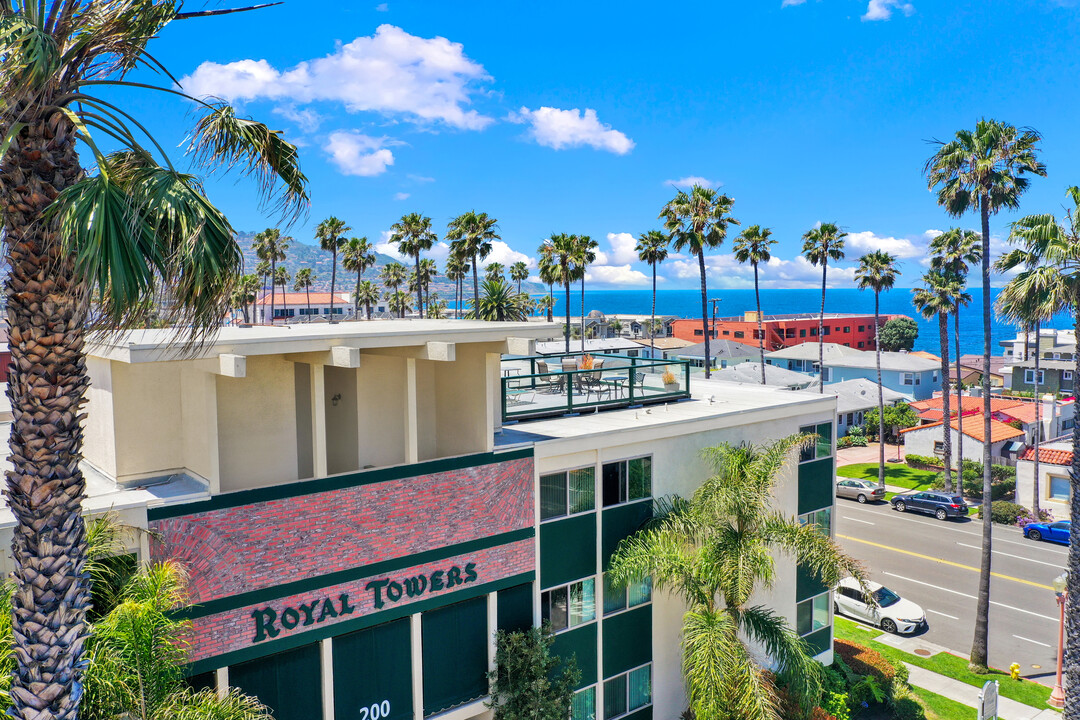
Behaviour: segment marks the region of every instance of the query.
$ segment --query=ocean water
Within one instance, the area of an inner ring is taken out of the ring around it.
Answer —
[[[881,294],[881,314],[902,314],[914,318],[919,324],[919,333],[914,349],[939,354],[937,320],[928,321],[916,312],[911,301],[912,293],[910,289],[895,288]],[[606,314],[618,313],[649,314],[651,305],[651,289],[591,291],[586,285],[585,311],[598,310]],[[773,289],[761,291],[762,309],[765,315],[795,313],[817,313],[820,309],[821,290],[805,289]],[[982,296],[980,288],[969,289],[973,301],[960,312],[960,346],[962,354],[981,354],[983,349]],[[684,317],[701,318],[700,289],[658,289],[656,312]],[[825,313],[874,313],[874,294],[854,289],[829,289],[826,294]],[[740,290],[709,290],[709,297],[722,300],[717,307],[717,316],[735,316],[755,309],[754,291]],[[1000,341],[1014,337],[1018,329],[994,315],[991,319],[992,355],[1002,355]],[[577,315],[581,312],[580,285],[571,290],[571,315]],[[1068,314],[1056,317],[1050,326],[1061,329],[1073,327],[1072,319]],[[564,312],[564,294],[555,289],[555,318]],[[955,351],[955,341],[952,336],[954,320],[950,317],[950,359]],[[1000,290],[991,287],[991,301],[995,299]]]

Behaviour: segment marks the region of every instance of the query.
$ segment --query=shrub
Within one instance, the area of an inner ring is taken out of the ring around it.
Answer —
[[[868,444],[866,436],[863,434],[854,435],[849,432],[849,434],[842,437],[837,440],[837,448],[858,447],[866,447]]]
[[[1018,504],[1007,501],[1001,500],[991,503],[991,520],[995,523],[1010,525],[1015,525],[1020,517],[1024,515],[1030,515],[1030,511]],[[982,508],[981,505],[978,509],[979,518],[982,518]]]
[[[1038,519],[1035,518],[1030,511],[1025,511],[1025,514],[1020,515],[1017,519],[1017,524],[1021,529],[1034,522],[1053,522],[1054,518],[1050,510],[1046,509],[1040,509]]]
[[[850,720],[851,716],[850,710],[848,706],[848,696],[843,692],[839,692],[831,690],[825,690],[823,693],[821,703],[819,707],[815,709],[811,715],[811,720]]]
[[[889,703],[892,709],[894,720],[925,720],[925,711],[908,686],[904,683],[895,683],[893,689]]]
[[[943,469],[942,461],[935,457],[923,456],[909,453],[905,455],[905,463],[910,467],[917,469],[932,469],[936,470]]]
[[[1015,479],[1009,479],[991,484],[991,501],[1010,500],[1015,496]],[[982,498],[983,481],[981,475],[976,478],[965,475],[962,484],[962,495],[971,498]],[[932,489],[941,490],[945,488],[944,473],[939,473],[931,484]]]
[[[880,653],[868,647],[854,642],[836,638],[834,642],[834,650],[855,674],[873,677],[881,687],[889,687],[898,673],[898,668]]]

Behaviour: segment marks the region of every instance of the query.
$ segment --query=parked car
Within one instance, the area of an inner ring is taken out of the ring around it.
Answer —
[[[1048,523],[1044,522],[1031,523],[1024,527],[1023,532],[1024,536],[1030,539],[1038,541],[1043,540],[1068,544],[1070,540],[1071,521],[1066,520]]]
[[[871,602],[853,577],[842,579],[835,589],[834,600],[834,611],[879,627],[885,632],[907,634],[926,627],[925,613],[922,608],[912,601],[904,599],[889,589],[875,582],[867,582]]]
[[[855,499],[860,503],[884,500],[885,496],[885,490],[872,481],[848,478],[838,478],[836,484],[836,497]]]
[[[940,520],[965,516],[969,515],[969,508],[961,496],[957,495],[948,495],[938,492],[917,492],[894,495],[891,502],[893,509],[900,512],[911,510],[933,515]]]

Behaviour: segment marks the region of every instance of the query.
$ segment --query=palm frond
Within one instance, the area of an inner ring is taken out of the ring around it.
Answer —
[[[823,674],[821,665],[815,661],[808,645],[787,623],[785,619],[764,606],[753,606],[733,612],[736,622],[750,640],[762,647],[777,669],[777,674],[789,692],[808,711],[820,696]]]
[[[232,688],[220,698],[214,690],[206,689],[199,691],[188,689],[171,694],[159,708],[154,720],[232,720],[272,720],[269,709],[253,697],[245,695],[236,688]]]
[[[866,571],[860,562],[843,551],[836,542],[812,525],[803,525],[793,518],[788,518],[775,511],[763,522],[762,533],[767,542],[789,553],[826,586],[833,587],[843,577],[849,575],[864,585],[869,580]]]

